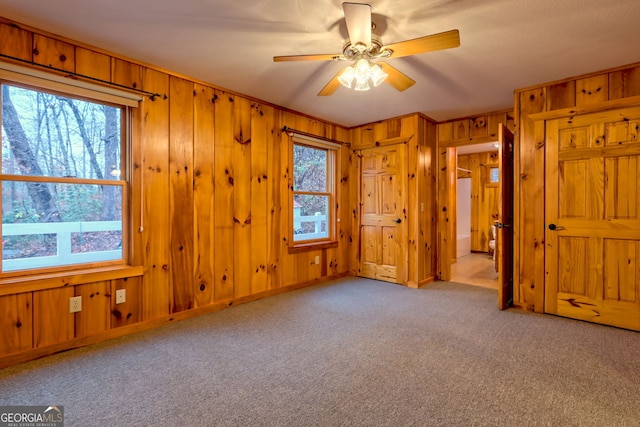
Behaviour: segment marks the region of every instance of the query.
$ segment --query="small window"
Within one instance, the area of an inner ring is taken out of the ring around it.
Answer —
[[[334,204],[335,196],[335,181],[334,177],[335,163],[335,148],[314,145],[294,139],[293,148],[293,192],[291,201],[292,223],[292,246],[299,246],[317,243],[325,243],[334,240],[334,214],[331,208]]]
[[[2,116],[0,183],[2,187],[2,271],[6,272],[46,268],[58,268],[90,263],[123,262],[127,240],[123,220],[126,216],[127,185],[124,164],[126,107],[92,100],[35,87],[1,83]]]

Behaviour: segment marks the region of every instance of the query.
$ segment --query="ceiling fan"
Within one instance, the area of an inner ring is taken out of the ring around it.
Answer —
[[[342,4],[349,38],[345,40],[342,54],[322,54],[279,56],[274,56],[274,62],[319,60],[352,61],[351,65],[342,70],[327,83],[317,96],[325,96],[332,95],[341,85],[360,91],[364,91],[385,81],[399,91],[403,91],[414,85],[415,81],[395,68],[379,59],[395,58],[457,47],[460,45],[459,33],[457,29],[387,45],[383,44],[379,36],[373,33],[375,26],[371,19],[371,5],[346,2]]]

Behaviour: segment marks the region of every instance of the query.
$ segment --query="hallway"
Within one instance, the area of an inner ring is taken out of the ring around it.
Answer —
[[[452,271],[451,281],[494,289],[498,289],[498,274],[495,270],[495,266],[494,261],[489,254],[475,252],[458,258],[456,263],[451,265],[451,273]]]

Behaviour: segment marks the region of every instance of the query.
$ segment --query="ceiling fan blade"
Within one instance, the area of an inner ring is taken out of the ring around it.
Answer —
[[[323,60],[347,60],[342,54],[313,54],[311,55],[300,55],[280,56],[276,56],[273,58],[274,62],[300,61]]]
[[[318,96],[329,96],[333,94],[341,85],[341,84],[338,79],[339,75],[345,70],[340,70],[323,88],[317,95]]]
[[[415,81],[406,75],[390,65],[384,62],[376,62],[388,76],[384,82],[389,84],[399,91],[403,91],[415,84]]]
[[[384,46],[383,49],[389,49],[393,50],[392,58],[412,55],[434,51],[458,47],[460,44],[459,31],[456,29],[445,32],[387,45]]]
[[[352,46],[354,46],[358,43],[363,43],[368,49],[371,45],[371,6],[367,4],[353,3],[346,2],[342,4],[344,12],[346,24],[350,40]]]

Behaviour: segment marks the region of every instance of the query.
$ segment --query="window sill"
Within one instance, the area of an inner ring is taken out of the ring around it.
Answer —
[[[0,279],[0,296],[63,287],[96,282],[142,276],[144,271],[143,266],[112,266],[110,267],[97,268],[33,275],[11,277]]]
[[[329,242],[323,242],[303,243],[295,244],[295,246],[288,246],[288,253],[292,254],[293,253],[299,253],[329,248],[333,248],[338,246],[338,241],[333,241]]]

